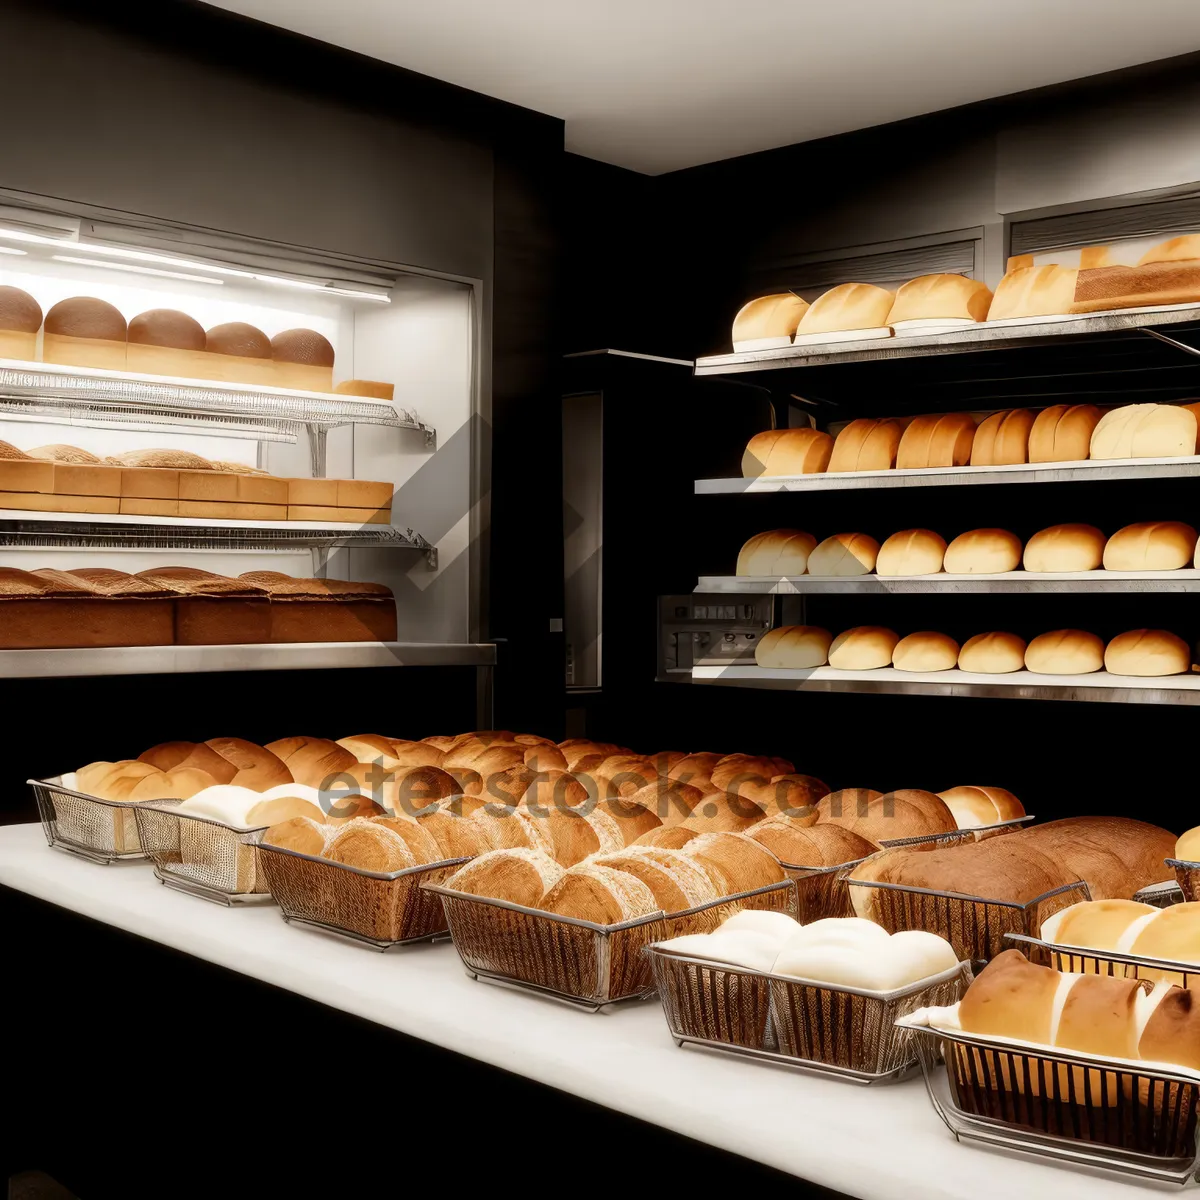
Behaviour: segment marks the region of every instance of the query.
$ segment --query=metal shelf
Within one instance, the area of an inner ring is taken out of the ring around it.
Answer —
[[[1200,476],[1200,455],[1174,458],[1105,460],[1056,463],[1017,464],[997,467],[962,467],[827,473],[805,475],[695,480],[695,493],[701,495],[852,490],[863,489],[1115,481],[1119,480],[1183,478]]]
[[[791,577],[724,576],[700,577],[694,591],[701,594],[801,595],[806,594],[1011,594],[1156,593],[1200,592],[1200,570],[1189,568],[1163,572],[1123,572],[1099,570],[1075,573],[1029,573],[1020,571],[983,575],[940,574],[908,577],[882,577],[875,575],[848,577],[797,576]]]
[[[692,682],[721,686],[818,693],[852,693],[947,696],[967,698],[1018,699],[1170,705],[1200,705],[1200,674],[1147,678],[1113,676],[1104,671],[1082,676],[1051,676],[1022,671],[1004,675],[982,675],[955,670],[933,673],[900,672],[891,667],[868,671],[841,671],[826,666],[808,670],[783,670],[748,666],[694,667],[691,673]]]
[[[0,678],[56,678],[94,676],[280,670],[402,667],[489,667],[495,664],[496,647],[489,643],[481,644],[344,642],[340,643],[313,643],[34,650],[0,650]]]

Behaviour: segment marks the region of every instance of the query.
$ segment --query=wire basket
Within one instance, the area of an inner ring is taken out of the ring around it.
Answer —
[[[257,864],[268,890],[280,906],[285,921],[327,931],[382,949],[401,944],[426,941],[449,932],[441,899],[420,886],[424,882],[441,883],[468,859],[446,860],[389,873],[371,872],[353,866],[263,843],[257,847]]]
[[[901,1019],[902,1026],[910,1030],[933,1106],[956,1138],[1160,1181],[1184,1184],[1196,1173],[1200,1158],[1197,1114],[1200,1109],[1200,1075],[1183,1069],[1102,1059],[1059,1048],[1027,1047],[931,1028]]]
[[[1033,815],[1028,814],[988,825],[963,828],[939,834],[929,834],[897,839],[883,839],[878,843],[882,848],[889,849],[925,845],[932,849],[961,844],[978,842],[1000,835],[1019,830],[1036,819]]]
[[[1185,898],[1183,891],[1179,883],[1174,879],[1169,879],[1141,889],[1134,894],[1132,898],[1135,902],[1140,902],[1159,908],[1167,908],[1184,902]]]
[[[1177,882],[1185,900],[1191,902],[1200,901],[1200,863],[1168,859],[1165,864],[1174,870]]]
[[[247,829],[231,826],[211,818],[173,811],[182,801],[160,800],[136,806],[135,813],[141,844],[154,863],[156,876],[166,885],[178,890],[226,905],[271,899],[260,865],[257,846],[268,826]]]
[[[1152,983],[1161,981],[1200,991],[1200,963],[1189,963],[1052,943],[1025,935],[1009,934],[1007,940],[1018,948],[1032,961],[1064,973],[1081,974],[1096,974],[1121,978],[1146,980]]]
[[[48,779],[27,781],[33,790],[43,829],[49,846],[69,852],[94,862],[106,865],[120,860],[148,858],[139,839],[135,817],[136,803],[111,801],[87,795],[64,787],[59,776]]]
[[[963,962],[940,974],[885,994],[765,973],[673,953],[666,947],[652,945],[646,949],[671,1033],[678,1045],[692,1044],[826,1074],[865,1084],[901,1079],[917,1066],[907,1034],[895,1024],[898,1018],[920,1008],[957,1003],[971,982],[970,964]]]
[[[503,901],[462,893],[434,883],[423,886],[441,896],[451,936],[467,971],[472,977],[503,983],[562,999],[593,1011],[616,1001],[653,995],[654,981],[650,962],[642,952],[649,944],[688,934],[711,932],[736,912],[746,909],[783,912],[795,916],[795,888],[790,879],[670,915],[659,913],[615,925],[604,926]]]
[[[846,880],[849,871],[862,859],[839,865],[813,867],[782,863],[783,870],[796,885],[797,903],[797,919],[802,924],[808,924],[819,919],[854,916],[854,911]]]
[[[1087,885],[1081,881],[1063,885],[1025,903],[999,900],[876,881],[850,879],[848,886],[877,889],[878,907],[871,917],[891,933],[903,930],[927,930],[948,940],[959,958],[977,962],[993,959],[1006,948],[1006,934],[1017,933],[1033,936],[1040,929],[1043,922],[1061,909],[1091,898]]]

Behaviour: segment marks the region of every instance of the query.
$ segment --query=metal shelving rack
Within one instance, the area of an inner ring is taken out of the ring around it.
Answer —
[[[1173,571],[1137,573],[1099,570],[1072,574],[1012,572],[984,575],[943,574],[903,577],[869,575],[850,577],[795,576],[787,577],[721,576],[700,577],[695,592],[703,594],[809,595],[974,594],[1163,593],[1200,592],[1200,569],[1189,568]]]

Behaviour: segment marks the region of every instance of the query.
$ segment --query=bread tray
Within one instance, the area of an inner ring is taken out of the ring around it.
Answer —
[[[263,842],[257,848],[257,862],[270,893],[279,904],[285,922],[315,928],[383,950],[393,946],[428,941],[449,934],[441,899],[419,886],[426,881],[440,883],[469,859],[444,860],[389,873],[373,872],[318,856],[312,856]]]
[[[878,844],[885,849],[901,848],[927,844],[932,848],[982,841],[995,836],[1019,830],[1036,819],[1032,814],[1026,814],[1022,816],[987,825],[963,828],[938,834],[930,834],[898,839],[881,839]]]
[[[148,857],[139,839],[134,813],[140,803],[105,800],[66,788],[62,783],[62,775],[43,780],[26,780],[33,790],[42,826],[49,846],[71,853],[93,862],[106,865],[123,860],[143,860]]]
[[[1032,961],[1064,973],[1095,974],[1131,979],[1144,979],[1153,983],[1162,980],[1183,987],[1200,991],[1200,963],[1189,963],[1048,942],[1032,936],[1010,933],[1005,937]]]
[[[865,1084],[890,1082],[909,1076],[918,1065],[907,1034],[896,1025],[898,1018],[920,1008],[951,1005],[959,1000],[972,979],[969,963],[963,962],[939,974],[886,993],[772,974],[674,953],[667,946],[651,945],[646,948],[671,1035],[679,1046],[694,1045]]]
[[[1185,900],[1191,902],[1200,901],[1200,863],[1173,859],[1167,859],[1165,864],[1174,870],[1178,884],[1183,894]]]
[[[272,901],[258,859],[258,845],[269,826],[246,828],[233,826],[212,818],[174,811],[183,800],[158,800],[135,805],[135,817],[141,844],[154,863],[156,877],[168,887],[224,905]]]
[[[426,883],[422,887],[441,896],[450,933],[468,974],[477,979],[505,984],[572,1003],[593,1012],[618,1001],[653,996],[654,986],[650,961],[641,953],[647,945],[687,934],[710,932],[735,912],[747,908],[796,914],[796,887],[790,879],[668,915],[661,912],[614,925],[605,926],[499,900],[459,892],[438,884]]]
[[[863,859],[839,865],[814,867],[781,863],[783,870],[795,884],[797,905],[796,917],[802,925],[824,918],[854,916],[854,911],[845,876]]]
[[[1095,1057],[1060,1048],[1039,1047],[928,1027],[910,1016],[899,1019],[902,1027],[910,1031],[933,1107],[957,1140],[1060,1160],[1077,1167],[1099,1168],[1145,1179],[1181,1185],[1200,1175],[1200,1125],[1200,1074],[1181,1068]]]
[[[1087,885],[1082,881],[1068,883],[1023,903],[889,883],[848,878],[849,888],[870,888],[876,891],[877,908],[869,917],[892,933],[904,930],[924,930],[938,934],[951,944],[959,958],[979,962],[994,958],[1006,948],[1005,937],[1008,933],[1034,934],[1049,917],[1072,904],[1091,899]]]

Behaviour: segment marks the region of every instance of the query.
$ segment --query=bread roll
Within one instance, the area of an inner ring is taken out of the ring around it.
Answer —
[[[1004,632],[993,632],[972,636],[962,647],[959,653],[958,664],[959,669],[975,673],[990,674],[1011,673],[1025,668],[1026,643],[1017,635]]]
[[[75,790],[85,794],[111,800],[125,799],[126,794],[142,778],[161,774],[158,767],[150,763],[131,760],[121,760],[116,762],[100,761],[89,764],[75,771]]]
[[[1059,630],[1037,636],[1028,644],[1025,654],[1025,668],[1034,673],[1071,675],[1091,673],[1102,669],[1104,665],[1104,643],[1098,636],[1087,632],[1075,630]]]
[[[896,467],[905,470],[969,465],[976,428],[974,419],[967,413],[948,414],[915,417],[909,424],[902,435],[897,452]]]
[[[1022,547],[1020,539],[1013,533],[1000,529],[980,529],[961,534],[950,543],[945,552],[943,563],[944,571],[953,574],[991,574],[1015,571],[1021,564]]]
[[[594,860],[596,864],[633,875],[650,889],[657,908],[669,914],[697,907],[720,898],[717,888],[709,875],[692,858],[678,850],[639,844],[614,854],[599,856]]]
[[[391,739],[392,745],[392,757],[399,767],[409,767],[428,766],[441,767],[444,756],[444,752],[424,742]]]
[[[823,665],[827,662],[833,638],[829,631],[815,626],[785,626],[770,631],[762,637],[755,648],[755,660],[758,667],[788,669],[809,669]]]
[[[660,777],[622,802],[629,804],[637,804],[652,811],[659,819],[661,825],[672,826],[682,823],[703,798],[704,793],[700,789],[685,782],[667,777]]]
[[[442,860],[477,856],[495,848],[487,828],[465,816],[457,815],[448,805],[444,804],[432,811],[423,813],[416,818],[437,844]]]
[[[313,330],[304,328],[295,328],[282,331],[270,339],[270,355],[276,361],[291,364],[298,364],[329,368],[333,368],[335,356],[332,344],[322,335]]]
[[[263,843],[274,846],[317,858],[323,854],[329,829],[324,823],[300,815],[272,825],[263,836]]]
[[[35,359],[37,334],[42,324],[43,314],[40,306],[33,297],[21,289],[9,286],[0,286],[0,357],[25,361]]]
[[[791,345],[799,321],[810,305],[804,300],[791,292],[760,297],[745,304],[735,316],[732,333],[734,351],[740,353]]]
[[[139,802],[161,799],[186,799],[213,785],[212,777],[205,772],[194,768],[177,768],[173,770],[160,773],[137,780],[122,796],[114,796],[110,798]]]
[[[699,833],[722,832],[745,832],[766,817],[764,810],[746,798],[733,793],[717,792],[705,797],[682,823],[685,828],[693,829]]]
[[[687,828],[681,823],[668,825],[664,823],[660,828],[642,835],[635,844],[641,846],[648,846],[666,849],[681,849],[700,834],[695,830]]]
[[[880,547],[878,542],[868,535],[859,533],[836,534],[820,542],[809,554],[807,565],[809,575],[845,577],[870,574],[875,570]]]
[[[650,889],[638,878],[631,874],[589,862],[570,868],[543,896],[538,907],[548,912],[601,925],[612,925],[651,915],[660,910]]]
[[[424,826],[416,820],[405,818],[386,816],[374,816],[367,819],[392,831],[404,841],[413,857],[416,865],[426,865],[443,860],[444,856],[438,843]]]
[[[903,431],[902,422],[886,419],[855,419],[844,427],[836,437],[827,470],[831,472],[886,470],[895,467],[898,448]]]
[[[332,786],[335,777],[353,768],[358,763],[353,753],[333,742],[325,739],[305,737],[289,737],[270,743],[264,748],[282,761],[296,782],[320,789]]]
[[[1008,271],[998,284],[988,312],[988,320],[992,321],[1022,317],[1064,314],[1069,312],[1074,299],[1078,271],[1054,264],[1040,266],[1022,266]]]
[[[591,754],[607,755],[622,752],[623,748],[611,743],[605,743],[587,739],[569,739],[557,744],[567,761],[569,770],[579,760]]]
[[[502,900],[527,907],[535,907],[564,873],[561,866],[546,855],[527,849],[502,849],[486,852],[463,866],[445,882],[448,888],[469,894]]]
[[[1192,663],[1192,655],[1189,645],[1175,634],[1162,630],[1138,629],[1121,634],[1111,640],[1104,651],[1104,667],[1111,674],[1129,676],[1154,677],[1190,673]]]
[[[825,472],[832,452],[833,440],[829,434],[804,426],[793,428],[770,430],[752,437],[743,455],[742,462],[742,477],[771,476],[792,476]]]
[[[779,757],[738,753],[723,756],[711,769],[710,778],[717,787],[728,790],[736,790],[737,785],[748,780],[766,782],[778,776],[794,772],[794,764],[790,761]]]
[[[1176,405],[1138,404],[1114,409],[1103,416],[1093,431],[1090,443],[1090,459],[1101,460],[1192,456],[1197,453],[1197,417],[1185,407]]]
[[[816,539],[810,534],[796,530],[782,529],[761,533],[749,539],[743,546],[738,556],[736,574],[740,576],[793,576],[805,574],[810,554],[816,545]]]
[[[1026,544],[1023,557],[1024,570],[1031,572],[1073,573],[1098,569],[1102,564],[1106,539],[1104,534],[1094,526],[1079,524],[1068,524],[1051,527],[1034,534]]]
[[[747,836],[765,846],[784,864],[795,867],[817,868],[843,865],[864,858],[879,848],[857,833],[833,823],[820,823],[805,826],[782,814],[769,817],[749,830]]]
[[[845,283],[828,290],[815,300],[802,316],[797,327],[797,337],[816,334],[885,327],[895,298],[891,292],[871,284],[859,283]]]
[[[1025,816],[1024,806],[1012,793],[1000,788],[959,786],[937,794],[951,812],[959,829],[965,829],[991,825]]]
[[[135,316],[129,323],[127,336],[129,342],[134,344],[197,351],[204,350],[206,343],[206,335],[202,326],[185,312],[169,309],[153,309]]]
[[[897,643],[893,651],[892,664],[897,670],[913,672],[935,672],[953,669],[958,665],[959,645],[947,635],[935,632],[918,632],[906,636]]]
[[[778,776],[768,781],[746,780],[729,789],[742,798],[754,804],[767,815],[783,814],[802,824],[815,824],[817,819],[816,805],[829,791],[828,785],[813,777],[793,774]]]
[[[990,467],[1000,465],[1024,463],[1028,460],[1028,446],[1034,419],[1033,413],[1025,409],[1017,409],[991,414],[980,423],[976,430],[972,446],[970,462],[972,466]]]
[[[1119,530],[1108,539],[1103,551],[1103,565],[1106,570],[1123,571],[1150,571],[1177,570],[1191,565],[1197,544],[1197,531],[1183,522],[1149,522],[1127,526]]]
[[[893,326],[902,321],[950,318],[980,322],[985,321],[992,301],[992,293],[985,283],[958,274],[936,273],[917,277],[903,284],[897,291],[886,323]]]
[[[706,870],[722,895],[733,895],[755,890],[784,881],[787,877],[775,856],[767,849],[742,834],[730,832],[702,833],[686,844],[682,851]]]
[[[900,639],[896,633],[883,627],[861,626],[846,631],[838,635],[829,647],[828,657],[829,665],[840,670],[870,670],[891,665],[893,654]]]
[[[947,544],[942,537],[931,530],[915,529],[894,534],[887,538],[880,548],[874,569],[879,576],[899,576],[935,574],[942,571]]]
[[[353,755],[358,763],[377,763],[385,768],[390,769],[398,765],[391,740],[381,735],[363,734],[338,739],[336,745]]]
[[[229,322],[215,326],[206,332],[206,349],[211,353],[249,358],[266,359],[271,358],[271,342],[262,331],[245,322]]]
[[[669,777],[685,783],[696,784],[701,780],[710,780],[712,772],[725,755],[712,752],[696,752],[688,755],[671,766],[668,772]]]
[[[232,762],[207,745],[188,742],[168,742],[152,747],[140,755],[138,760],[164,771],[182,767],[199,769],[208,773],[219,784],[231,783],[238,769]]]
[[[1104,412],[1096,405],[1083,404],[1079,405],[1055,405],[1040,411],[1035,418],[1028,439],[1028,462],[1081,461],[1089,458],[1091,437]]]
[[[477,810],[463,812],[467,818],[482,828],[493,846],[498,849],[530,849],[553,858],[553,845],[543,822],[520,810],[505,811],[489,804]],[[447,808],[454,810],[456,804],[466,798],[460,797],[444,803]]]
[[[332,797],[327,811],[326,824],[340,828],[355,819],[368,819],[387,815],[385,808],[369,796],[359,793],[339,793]]]

